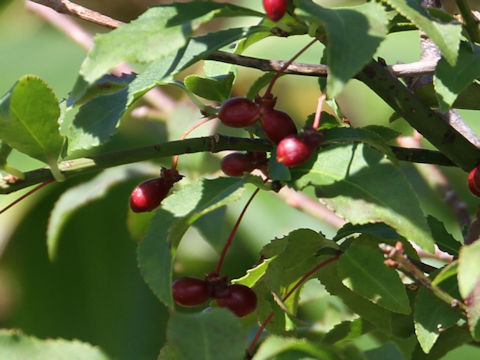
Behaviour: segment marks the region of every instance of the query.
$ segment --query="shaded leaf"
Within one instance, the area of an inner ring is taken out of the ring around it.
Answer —
[[[458,284],[460,292],[462,298],[467,298],[474,289],[478,282],[480,278],[480,262],[477,260],[480,259],[480,241],[477,241],[469,245],[465,245],[460,249],[458,271]]]
[[[142,175],[154,173],[154,167],[143,164],[134,164],[108,169],[91,180],[69,189],[62,194],[55,204],[49,219],[47,231],[47,248],[49,257],[52,261],[55,258],[59,240],[63,229],[69,218],[78,210],[85,205],[89,203],[105,196],[111,187],[132,177],[137,177]],[[128,201],[126,197],[125,202],[126,208]]]
[[[222,103],[227,100],[230,96],[231,90],[235,76],[231,71],[229,74],[212,77],[203,77],[196,75],[189,75],[184,79],[184,83],[187,88],[195,94],[209,100],[220,102]]]
[[[327,51],[327,64],[329,68],[329,75],[327,79],[327,93],[330,98],[336,97],[344,87],[347,81],[359,72],[371,59],[380,44],[385,38],[387,34],[388,17],[382,5],[372,2],[347,8],[330,9],[321,7],[310,0],[300,0],[295,11],[301,18],[314,23],[320,22],[325,28],[328,40]]]
[[[368,300],[352,291],[345,286],[338,275],[338,266],[337,262],[333,262],[318,271],[317,276],[326,289],[331,295],[335,295],[339,297],[351,311],[357,314],[362,318],[369,322],[381,331],[387,334],[391,334],[392,333],[390,312],[379,306],[374,304]]]
[[[377,348],[365,351],[364,354],[367,360],[382,360],[386,359],[393,360],[406,360],[403,354],[397,345],[393,341],[388,341]]]
[[[327,333],[323,339],[323,342],[338,345],[352,341],[374,329],[372,325],[366,321],[360,318],[358,318],[351,321],[344,321],[338,324],[331,330]]]
[[[245,349],[245,341],[240,324],[240,320],[227,309],[215,308],[200,313],[192,314],[183,314],[176,312],[172,313],[167,330],[167,341],[174,348],[178,354],[178,359],[187,360],[236,360],[244,358]]]
[[[157,356],[157,360],[181,360],[180,355],[176,349],[171,345],[170,344],[166,344],[161,350],[158,357]]]
[[[106,360],[111,359],[99,349],[90,345],[77,340],[69,341],[61,339],[53,339],[43,340],[25,335],[18,331],[4,330],[0,330],[0,358],[3,360],[46,360],[62,360],[66,359],[85,360]]]
[[[437,65],[434,78],[434,85],[438,102],[442,111],[447,111],[455,101],[458,95],[472,83],[476,79],[480,77],[480,46],[473,44],[462,42],[458,54],[458,58],[454,66],[450,65],[444,58],[440,59]]]
[[[355,225],[351,223],[347,223],[341,228],[337,232],[337,233],[333,239],[333,241],[337,241],[342,239],[348,236],[356,233],[365,234],[372,234],[376,235],[380,237],[394,240],[399,238],[400,236],[394,229],[385,223],[379,222],[380,223],[375,223],[359,224]]]
[[[137,247],[137,261],[145,281],[160,300],[168,306],[173,306],[171,291],[173,258],[177,247],[186,230],[200,217],[228,203],[239,199],[244,181],[240,178],[219,178],[212,180],[201,179],[185,186],[180,190],[166,198],[163,203],[162,208],[158,209],[152,219],[146,235]]]
[[[56,168],[56,161],[62,149],[63,139],[60,135],[58,120],[60,116],[60,110],[56,96],[47,83],[38,77],[31,75],[25,75],[17,81],[10,91],[0,98],[0,139],[13,148]]]
[[[102,76],[112,67],[124,61],[130,61],[143,63],[157,60],[173,54],[185,45],[193,32],[202,24],[216,17],[233,16],[263,16],[263,14],[244,8],[228,4],[223,4],[207,1],[201,2],[177,3],[153,7],[149,9],[137,19],[108,33],[97,36],[93,47],[80,69],[80,76],[77,80],[72,96],[75,99],[82,94],[86,87]]]
[[[434,243],[427,224],[415,193],[399,169],[383,159],[382,155],[376,151],[362,144],[347,146],[332,146],[324,148],[319,152],[317,157],[313,156],[308,162],[300,166],[290,169],[293,179],[292,184],[298,189],[303,189],[309,186],[314,186],[318,197],[339,215],[354,224],[363,224],[369,222],[383,222],[393,227],[399,234],[407,239],[416,243],[428,251],[433,251]]]
[[[467,329],[455,326],[454,326],[441,333],[440,336],[435,344],[428,354],[424,353],[419,345],[417,345],[412,354],[412,359],[417,360],[435,360],[440,359],[447,353],[452,350],[457,348],[466,343],[471,341],[472,339]]]
[[[258,93],[265,87],[270,84],[270,83],[276,74],[275,72],[268,72],[263,74],[258,78],[256,79],[249,89],[247,93],[246,97],[253,100]]]
[[[433,216],[429,215],[427,218],[427,222],[431,230],[432,235],[439,249],[452,255],[457,258],[459,250],[462,244],[456,240],[445,228],[444,224]]]
[[[425,32],[428,36],[440,49],[444,58],[452,65],[456,63],[458,54],[458,50],[460,42],[462,27],[460,24],[447,24],[441,23],[433,19],[423,7],[421,6],[419,1],[413,0],[386,0],[386,2],[411,21],[421,30]]]
[[[404,285],[400,279],[397,272],[393,269],[388,267],[384,264],[384,257],[380,250],[375,250],[361,243],[361,238],[359,238],[345,251],[338,261],[338,274],[341,279],[343,284],[356,293],[385,308],[390,311],[408,314],[411,312],[409,302]]]

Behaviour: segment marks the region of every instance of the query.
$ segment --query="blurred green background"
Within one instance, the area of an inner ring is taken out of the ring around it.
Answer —
[[[88,176],[60,184],[51,185],[0,216],[0,327],[19,328],[30,334],[43,338],[49,337],[76,338],[99,346],[115,359],[155,359],[164,341],[167,311],[146,286],[136,266],[135,249],[149,217],[129,213],[127,201],[130,191],[141,179],[137,178],[114,186],[104,197],[90,203],[73,214],[62,231],[57,261],[49,262],[46,250],[46,230],[50,212],[63,191],[93,177]],[[67,97],[86,52],[66,36],[24,9],[24,1],[10,1],[0,5],[0,95],[4,94],[23,74],[35,74],[46,80],[61,100]],[[261,193],[246,214],[224,268],[231,278],[241,276],[258,261],[258,250],[272,239],[300,227],[308,227],[331,236],[336,232],[331,226],[289,206],[276,195]],[[388,126],[392,110],[362,84],[352,80],[338,99],[344,113],[354,126],[376,124]],[[308,115],[314,112],[319,92],[316,79],[289,75],[281,79],[273,91],[278,97],[278,108],[287,112],[301,125]],[[168,135],[179,131],[165,126],[165,119],[127,115],[117,133],[100,151],[150,144],[166,140]],[[213,269],[218,256],[196,229],[191,229],[182,242],[175,267],[177,274],[200,275]],[[342,303],[326,294],[318,283],[310,282],[305,292],[301,315],[318,322],[318,329],[326,329],[345,318]],[[421,176],[417,167],[410,164],[401,164],[416,190],[426,213],[434,215],[445,222],[449,230],[459,239],[461,232],[450,211],[438,194]],[[416,61],[419,57],[418,32],[392,34],[377,52],[389,63]],[[249,48],[245,54],[272,59],[288,59],[308,41],[302,36],[285,39],[267,39]],[[158,1],[92,1],[78,2],[127,22]],[[180,168],[192,178],[219,171],[219,156],[197,154],[181,157]],[[226,238],[253,187],[248,187],[243,200],[228,207],[225,218],[220,211],[216,217],[208,217],[209,225]],[[442,169],[473,215],[478,204],[465,187],[466,174],[458,169]],[[163,88],[180,103],[171,118],[183,119],[184,130],[200,116],[178,91]],[[233,95],[244,95],[261,71],[240,68]],[[14,152],[8,160],[23,171],[43,166],[37,161]],[[480,353],[472,346],[464,346],[445,357],[480,358]],[[323,49],[313,46],[298,61],[318,64]],[[473,111],[461,111],[467,121],[478,133],[480,127]],[[411,129],[400,118],[392,126],[406,135],[411,135]],[[374,338],[362,337],[358,343],[364,350],[377,346]],[[0,209],[19,196],[22,192],[0,196]],[[239,20],[229,23],[216,22],[215,26],[239,26]],[[83,23],[90,32],[105,31],[97,27]],[[243,135],[241,131],[219,128],[221,132]],[[253,7],[253,1],[238,1],[241,5]],[[193,71],[202,71],[198,65]],[[329,4],[339,4],[333,0]]]

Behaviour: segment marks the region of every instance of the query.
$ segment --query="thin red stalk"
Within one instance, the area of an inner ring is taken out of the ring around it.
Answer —
[[[317,107],[314,120],[313,123],[313,129],[316,130],[317,130],[320,124],[322,110],[324,101],[325,101],[326,95],[325,93],[322,93],[318,100]]]
[[[257,188],[251,196],[245,205],[231,232],[223,249],[217,265],[216,270],[215,270],[217,274],[220,274],[220,270],[222,266],[225,256],[231,244],[240,223],[248,207],[258,192],[259,192],[260,188]]]
[[[308,272],[295,284],[293,288],[288,291],[286,295],[282,299],[282,301],[286,301],[307,279],[321,268],[338,259],[341,255],[341,253],[317,265],[313,269]],[[274,314],[272,311],[263,323],[258,330],[248,350],[248,354],[253,354],[254,349],[258,340],[268,323],[272,320]]]
[[[184,140],[189,134],[197,128],[209,121],[213,119],[215,117],[208,117],[203,119],[194,125],[184,132],[180,138],[180,140]],[[178,163],[179,155],[175,155],[172,160],[172,169],[176,169]]]
[[[44,182],[33,189],[29,191],[11,203],[1,210],[0,209],[0,214],[4,213],[6,211],[10,208],[35,192],[39,190],[45,186],[55,181],[53,178]]]
[[[312,45],[323,36],[318,36],[310,42],[294,56],[280,68],[272,79],[264,95],[264,97],[265,97],[269,96],[274,85],[276,81],[285,70],[303,53]]]

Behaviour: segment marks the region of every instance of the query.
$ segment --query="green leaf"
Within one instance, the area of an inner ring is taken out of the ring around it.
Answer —
[[[161,350],[157,359],[158,360],[181,360],[180,355],[176,349],[171,345],[170,344],[166,344]]]
[[[160,300],[168,306],[173,306],[171,291],[173,258],[177,247],[186,230],[200,217],[233,201],[238,200],[242,191],[243,182],[242,178],[220,178],[212,180],[201,179],[187,185],[180,190],[165,199],[161,208],[157,210],[148,229],[145,237],[137,247],[137,261],[145,281]]]
[[[325,27],[327,36],[327,64],[329,68],[329,75],[327,79],[327,95],[331,98],[337,97],[349,79],[358,73],[371,59],[380,44],[385,38],[387,34],[388,17],[382,5],[372,2],[353,7],[337,9],[324,8],[309,0],[300,0],[295,11],[301,18],[311,22],[319,22]]]
[[[289,168],[284,165],[283,163],[279,163],[276,159],[276,146],[271,153],[271,155],[268,160],[268,169],[269,177],[274,180],[290,181],[291,177]]]
[[[227,309],[214,308],[200,313],[192,314],[183,314],[176,312],[172,313],[167,330],[167,342],[177,351],[179,359],[186,360],[234,360],[243,359],[245,352],[245,342],[240,324],[240,320]]]
[[[465,89],[476,79],[480,77],[480,46],[473,44],[462,42],[458,53],[458,58],[454,66],[451,65],[443,58],[438,62],[434,78],[434,85],[438,102],[442,111],[447,111],[455,101],[460,93]]]
[[[466,314],[467,314],[469,328],[473,339],[476,341],[480,341],[480,279],[478,279],[477,283],[469,295],[464,301],[467,306]]]
[[[169,5],[158,6],[150,8],[137,19],[108,33],[97,36],[93,47],[80,69],[80,75],[74,88],[73,99],[82,94],[86,87],[106,73],[109,69],[123,61],[130,61],[144,63],[154,61],[176,53],[180,49],[185,46],[192,33],[202,24],[216,17],[235,16],[263,16],[263,14],[244,8],[228,4],[223,4],[207,1],[200,2],[176,3]]]
[[[317,272],[317,276],[328,292],[332,295],[338,296],[352,312],[356,313],[362,318],[369,322],[381,331],[387,334],[391,334],[392,329],[390,312],[379,306],[374,304],[368,300],[352,291],[343,284],[338,274],[338,262],[333,262],[322,268]]]
[[[338,241],[346,237],[356,233],[365,234],[373,234],[383,238],[395,240],[401,237],[392,227],[384,223],[380,222],[379,223],[375,223],[359,224],[355,225],[351,223],[347,223],[341,228],[337,232],[337,233],[333,239],[333,241]]]
[[[461,37],[462,27],[460,24],[447,24],[441,23],[433,19],[423,7],[421,6],[419,1],[413,0],[386,0],[386,2],[411,21],[421,30],[425,32],[441,50],[443,56],[451,66],[456,64],[458,51]]]
[[[391,226],[402,236],[429,251],[433,251],[434,243],[416,195],[400,170],[385,160],[380,153],[362,144],[347,146],[332,146],[322,149],[316,158],[312,156],[308,162],[300,166],[290,169],[293,179],[292,184],[298,189],[303,189],[309,186],[314,186],[317,195],[329,207],[342,217],[349,220],[353,224],[363,224],[369,222],[383,222]]]
[[[380,250],[373,249],[369,246],[362,244],[362,237],[368,237],[368,235],[363,235],[354,241],[352,245],[345,251],[338,261],[338,274],[344,285],[356,293],[368,299],[372,302],[381,306],[390,311],[406,314],[411,312],[409,301],[405,288],[397,272],[384,264],[384,257]]]
[[[305,355],[309,355],[313,357],[313,359],[332,360],[342,359],[341,358],[334,349],[326,345],[320,346],[311,342],[306,339],[302,339],[291,337],[284,337],[273,335],[271,335],[265,339],[255,354],[252,360],[257,360],[280,359],[279,355],[290,352],[294,354],[296,359],[312,359],[309,357],[305,357]]]
[[[66,359],[85,360],[106,360],[111,359],[99,349],[90,345],[77,340],[71,341],[60,339],[53,339],[43,340],[25,335],[18,331],[1,329],[0,332],[0,358],[3,360],[46,360],[62,360]]]
[[[80,185],[71,188],[64,192],[55,204],[50,216],[47,229],[47,248],[49,257],[52,261],[55,258],[61,233],[69,218],[80,208],[89,203],[105,196],[111,187],[132,177],[138,177],[142,175],[154,173],[153,166],[149,166],[145,164],[134,164],[114,168],[106,170],[91,180]],[[126,206],[128,201],[125,201]]]
[[[227,74],[209,78],[196,75],[192,75],[188,76],[184,79],[184,83],[187,88],[195,94],[209,100],[215,101],[223,103],[225,101],[229,98],[235,76],[234,73],[231,72]]]
[[[356,128],[336,127],[325,132],[325,136],[323,140],[323,144],[347,143],[352,142],[359,142],[366,143],[387,156],[395,165],[399,162],[389,146],[384,141],[382,137],[376,133],[363,128]]]
[[[89,149],[103,144],[113,134],[119,123],[119,121],[127,108],[128,88],[125,88],[115,93],[99,96],[94,98],[82,106],[72,122],[65,132],[68,139],[68,153],[83,149]]]
[[[60,114],[60,110],[56,96],[47,83],[38,77],[31,75],[26,75],[19,79],[9,92],[0,98],[0,139],[13,148],[56,168],[56,161],[62,149],[63,139],[60,135],[58,121]]]
[[[457,348],[466,343],[472,341],[472,339],[467,329],[460,327],[454,326],[441,333],[440,336],[435,344],[428,354],[424,353],[419,345],[415,348],[412,354],[412,359],[417,360],[435,360],[440,359],[447,353],[452,350]]]
[[[367,360],[382,360],[386,359],[391,360],[406,360],[404,356],[398,346],[392,341],[388,341],[377,348],[366,351],[364,353]]]
[[[255,81],[251,86],[248,91],[246,97],[253,100],[259,93],[263,88],[270,84],[270,83],[276,74],[275,72],[268,72],[263,74],[258,78]]]
[[[267,270],[270,263],[274,258],[270,258],[263,261],[255,267],[246,271],[248,272],[242,277],[231,281],[233,283],[241,284],[249,287],[253,287],[265,274]]]
[[[467,298],[476,286],[480,277],[480,262],[477,260],[480,259],[480,241],[477,241],[469,245],[464,245],[460,250],[459,258],[458,275],[458,284],[460,293],[463,298]]]
[[[4,142],[0,140],[0,169],[3,169],[4,167],[7,163],[8,156],[9,156],[12,150],[12,149],[9,145]]]
[[[430,228],[433,237],[440,250],[448,253],[454,256],[454,257],[458,257],[458,253],[462,243],[459,242],[446,230],[444,225],[441,221],[430,215],[427,218],[427,222]]]
[[[323,343],[324,342],[337,345],[341,345],[352,341],[369,332],[373,330],[373,326],[362,318],[358,318],[351,321],[344,321],[338,324],[331,330],[327,333],[323,339]]]

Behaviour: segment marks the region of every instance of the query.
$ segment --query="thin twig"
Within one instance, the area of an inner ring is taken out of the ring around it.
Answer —
[[[110,28],[114,29],[118,27],[123,23],[120,21],[112,18],[100,13],[84,7],[67,0],[30,0],[37,3],[51,8],[60,13],[71,15],[90,22]]]
[[[401,242],[397,242],[395,247],[384,243],[379,245],[380,248],[387,258],[386,263],[389,266],[394,267],[401,271],[421,285],[429,290],[437,297],[448,304],[452,307],[458,307],[465,312],[467,308],[465,304],[459,300],[453,297],[437,286],[433,284],[427,276],[411,262],[407,258],[403,251],[403,246]]]

